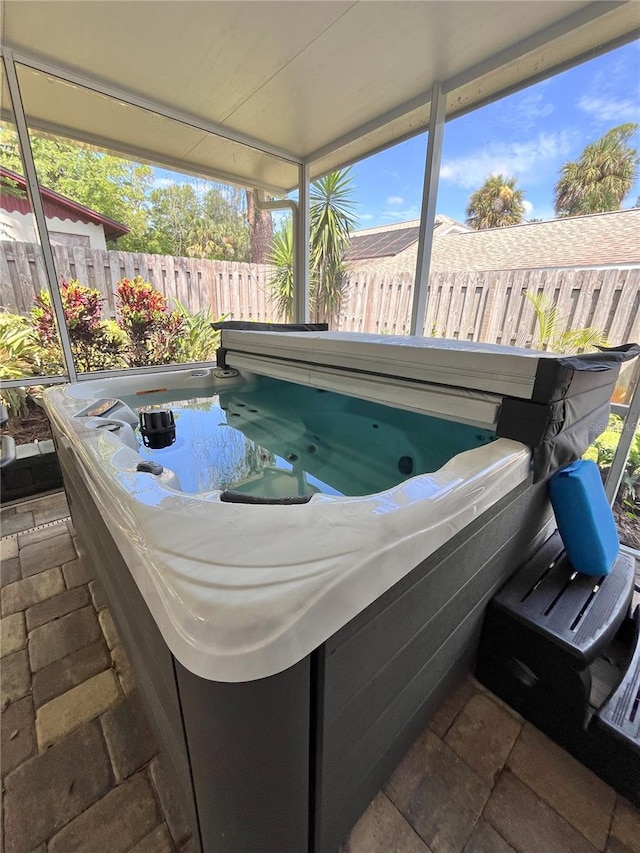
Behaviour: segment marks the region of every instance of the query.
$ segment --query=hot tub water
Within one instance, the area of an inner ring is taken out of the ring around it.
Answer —
[[[171,408],[176,422],[176,441],[172,446],[157,450],[140,445],[140,456],[160,463],[177,474],[184,492],[195,493],[228,489],[262,497],[275,498],[318,493],[355,496],[381,492],[413,476],[438,470],[454,455],[496,440],[491,431],[318,389],[266,377],[256,377],[251,381],[214,394],[187,388],[147,395],[142,406],[140,397],[122,397],[136,413]]]

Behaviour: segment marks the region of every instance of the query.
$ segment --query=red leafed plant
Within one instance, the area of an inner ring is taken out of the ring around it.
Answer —
[[[117,301],[119,324],[128,334],[131,344],[127,360],[131,366],[144,366],[178,361],[181,349],[181,337],[184,323],[182,317],[176,312],[169,311],[165,297],[141,276],[137,276],[132,280],[125,278],[117,283]]]
[[[121,344],[111,336],[101,316],[103,299],[99,291],[82,285],[77,279],[68,280],[62,279],[60,286],[60,292],[66,324],[68,329],[71,346],[77,368],[81,371],[89,371],[118,365]],[[34,329],[45,352],[44,359],[48,370],[56,369],[62,370],[63,361],[59,343],[54,312],[49,292],[42,290],[35,300],[31,312]]]

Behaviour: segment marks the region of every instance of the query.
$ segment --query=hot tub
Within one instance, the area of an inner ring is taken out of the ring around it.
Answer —
[[[483,609],[491,595],[552,529],[551,511],[546,497],[545,468],[559,445],[557,430],[535,477],[530,407],[551,407],[556,386],[536,401],[536,379],[548,355],[422,339],[379,340],[366,336],[224,331],[218,366],[87,381],[47,391],[46,399],[75,526],[104,586],[167,756],[181,782],[196,837],[204,850],[220,853],[328,853],[337,847],[473,655]],[[567,431],[580,420],[575,413],[599,412],[618,371],[609,363],[606,384],[597,372],[573,397],[565,387]],[[175,418],[176,442],[159,450],[144,447],[134,427],[140,412],[171,408]],[[513,439],[519,420],[527,443]],[[536,439],[549,441],[548,432],[536,425]]]

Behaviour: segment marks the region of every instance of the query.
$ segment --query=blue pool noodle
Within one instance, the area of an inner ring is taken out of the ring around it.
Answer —
[[[613,514],[608,502],[597,465],[590,460],[578,460],[557,471],[549,480],[549,493],[559,530],[569,561],[575,570],[590,575],[599,576],[608,574],[618,553],[620,544]]]

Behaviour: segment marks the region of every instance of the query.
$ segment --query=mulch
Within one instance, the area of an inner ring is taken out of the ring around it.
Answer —
[[[24,444],[51,439],[52,435],[49,420],[44,410],[29,398],[27,404],[27,413],[23,416],[19,415],[10,417],[4,431],[13,437],[16,444]]]

